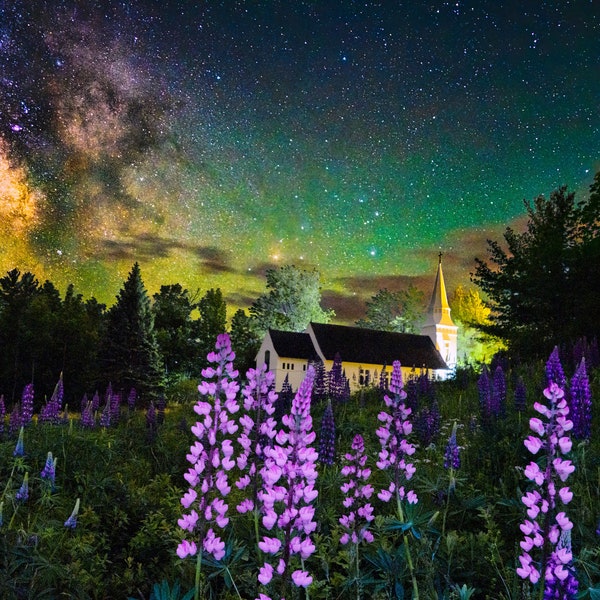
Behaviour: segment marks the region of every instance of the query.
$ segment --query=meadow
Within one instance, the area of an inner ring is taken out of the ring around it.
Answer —
[[[66,598],[89,599],[273,598],[324,599],[485,599],[600,598],[600,438],[597,414],[590,412],[600,391],[600,371],[594,355],[587,358],[582,378],[581,357],[566,351],[543,362],[499,360],[484,368],[460,368],[452,380],[430,381],[418,374],[387,391],[372,385],[344,400],[312,397],[310,385],[292,397],[269,393],[266,373],[234,374],[226,348],[212,355],[214,366],[200,381],[181,381],[167,390],[166,403],[141,407],[135,400],[104,392],[92,413],[92,402],[65,408],[56,395],[36,415],[28,415],[28,398],[0,417],[0,597],[7,600]],[[559,380],[566,405],[572,405],[573,430],[567,425],[559,394],[549,381]],[[546,566],[557,557],[555,595],[550,596]]]

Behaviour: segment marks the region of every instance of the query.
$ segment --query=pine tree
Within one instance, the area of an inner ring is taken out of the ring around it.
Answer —
[[[114,390],[128,390],[135,387],[138,392],[141,403],[146,405],[152,400],[156,400],[162,392],[163,382],[163,370],[154,331],[154,327],[149,298],[142,280],[139,264],[136,262],[117,297],[117,301],[107,312],[107,323],[102,342],[101,357],[102,375],[105,381],[111,381]]]

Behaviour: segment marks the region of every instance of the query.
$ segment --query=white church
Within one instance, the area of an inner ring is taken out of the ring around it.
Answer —
[[[300,333],[268,329],[256,357],[257,368],[265,364],[275,375],[275,389],[279,391],[286,377],[294,390],[298,388],[304,377],[310,361],[321,360],[329,372],[337,354],[341,358],[345,374],[350,383],[351,391],[355,391],[366,385],[378,385],[383,371],[383,377],[390,381],[393,361],[400,360],[405,381],[411,376],[426,374],[431,378],[446,379],[454,372],[457,360],[457,327],[451,319],[440,254],[435,282],[421,335],[380,331],[356,327],[316,323],[310,323],[306,331]]]

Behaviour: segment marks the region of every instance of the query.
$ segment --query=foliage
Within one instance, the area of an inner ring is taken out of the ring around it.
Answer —
[[[157,343],[162,357],[167,376],[170,380],[176,380],[178,376],[189,375],[196,370],[201,353],[196,340],[195,324],[192,318],[192,313],[196,308],[196,304],[187,289],[182,288],[181,284],[161,285],[159,292],[153,295],[152,312]]]
[[[101,347],[100,360],[104,381],[108,380],[116,391],[136,388],[144,404],[160,396],[162,389],[163,370],[156,340],[153,318],[150,306],[150,300],[142,280],[139,264],[136,261],[117,297],[117,301],[109,310]]]
[[[376,431],[380,412],[387,410],[380,390],[373,386],[339,404],[334,404],[336,455],[333,465],[317,465],[314,543],[316,550],[304,562],[314,581],[306,590],[313,600],[337,598],[411,598],[412,584],[405,543],[408,538],[415,576],[422,598],[509,600],[534,597],[516,573],[524,509],[521,499],[528,484],[524,471],[532,456],[523,444],[547,377],[543,363],[514,361],[506,367],[506,408],[490,426],[482,426],[476,371],[460,368],[452,381],[432,382],[439,411],[439,436],[432,441],[418,445],[410,458],[417,470],[409,482],[420,500],[416,505],[405,504],[401,519],[394,504],[382,502],[376,494],[389,486],[389,478],[374,465],[381,447]],[[175,553],[182,536],[177,524],[182,512],[180,499],[188,487],[183,476],[189,466],[186,457],[195,439],[190,430],[198,417],[192,408],[197,396],[181,380],[166,390],[168,408],[152,439],[147,434],[144,411],[122,409],[121,419],[111,428],[82,429],[78,413],[56,424],[40,422],[36,414],[24,431],[23,453],[15,454],[17,435],[8,433],[8,414],[0,434],[0,596],[9,600],[24,598],[139,599],[181,597],[195,586],[194,559],[180,560]],[[590,438],[573,443],[569,458],[577,468],[568,480],[573,496],[569,506],[574,564],[582,597],[595,597],[600,586],[598,542],[598,466],[600,462],[600,429],[594,413]],[[256,577],[263,562],[257,559],[252,513],[238,514],[231,512],[222,560],[203,558],[203,590],[206,598],[256,598]],[[363,438],[373,494],[368,498],[375,519],[368,524],[374,540],[357,552],[340,542],[347,529],[338,519],[349,512],[348,490],[340,470],[357,434]],[[460,463],[444,469],[446,442],[454,434],[460,453]],[[519,379],[527,382],[524,411],[512,402]],[[588,370],[592,398],[600,393],[600,374],[597,367]],[[415,416],[428,405],[429,398],[419,394],[410,398]],[[78,497],[80,506],[75,530],[64,526]],[[311,416],[320,424],[328,399],[312,405]],[[19,504],[16,498],[27,473],[29,499]],[[244,492],[232,485],[231,506],[242,501]],[[46,475],[50,452],[55,476],[54,491]],[[563,358],[568,380],[577,364]]]
[[[99,334],[105,307],[94,300],[83,301],[81,294],[76,294],[73,286],[69,284],[63,300],[51,282],[39,283],[32,273],[21,273],[18,269],[14,269],[0,279],[0,376],[3,392],[11,403],[17,400],[24,386],[32,381],[34,376],[39,399],[50,396],[58,375],[62,372],[69,385],[67,403],[73,405],[78,402],[90,383],[97,378],[97,353]]]
[[[250,308],[250,313],[255,323],[256,329],[263,332],[270,328],[288,331],[303,331],[311,321],[316,322],[327,323],[334,315],[333,311],[322,309],[320,305],[321,299],[320,276],[317,270],[309,271],[303,270],[291,265],[286,265],[276,269],[267,269],[266,274],[266,285],[268,292],[259,296]]]
[[[234,314],[231,320],[230,333],[232,348],[236,355],[236,366],[241,373],[245,373],[254,366],[256,356],[260,347],[261,339],[255,330],[252,318],[242,309],[238,309]]]
[[[479,258],[472,279],[486,295],[491,309],[490,325],[481,324],[478,328],[506,340],[513,353],[519,352],[540,357],[548,354],[554,345],[572,342],[581,336],[596,337],[600,334],[600,321],[596,310],[600,276],[600,240],[598,225],[600,218],[600,203],[598,199],[600,180],[597,174],[590,199],[577,203],[574,193],[568,193],[566,186],[554,191],[548,200],[541,195],[532,202],[525,202],[528,219],[525,232],[519,233],[509,227],[504,234],[505,248],[497,241],[488,240],[489,263]]]
[[[226,317],[227,307],[221,291],[219,288],[214,289],[210,288],[198,302],[198,308],[200,315],[197,324],[197,334],[201,359],[197,367],[203,367],[207,365],[205,358],[208,353],[213,349],[215,338],[226,331]],[[200,376],[200,368],[196,373]]]
[[[412,285],[405,290],[391,291],[387,289],[380,289],[366,304],[365,317],[358,320],[356,326],[385,331],[407,333],[420,333],[421,326],[424,319],[425,308],[424,303],[424,293]]]

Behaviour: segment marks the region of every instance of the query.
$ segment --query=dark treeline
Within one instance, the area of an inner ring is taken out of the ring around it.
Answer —
[[[162,286],[151,300],[144,286],[139,265],[135,263],[114,304],[110,309],[91,298],[86,300],[69,284],[63,298],[51,281],[40,283],[32,273],[13,269],[0,279],[0,393],[9,407],[19,400],[26,384],[34,383],[36,411],[49,399],[61,374],[65,385],[65,404],[78,411],[83,394],[102,393],[110,384],[114,392],[121,392],[125,398],[134,387],[142,405],[162,395],[166,385],[183,378],[198,378],[206,363],[206,355],[213,347],[216,336],[226,330],[226,304],[220,289],[210,289],[201,297],[195,297],[178,284]],[[238,311],[231,321],[231,336],[234,341],[241,365],[250,366],[257,348],[257,336],[250,326],[244,311]]]
[[[49,398],[62,373],[66,404],[77,411],[84,394],[102,393],[108,386],[125,396],[134,387],[142,405],[163,395],[167,385],[182,379],[198,379],[218,334],[228,330],[237,357],[236,365],[243,374],[253,363],[261,338],[268,327],[302,332],[310,321],[329,321],[334,312],[322,310],[318,271],[306,272],[290,265],[267,271],[266,292],[258,297],[248,311],[237,310],[228,325],[226,304],[220,289],[210,289],[202,296],[184,289],[180,284],[163,285],[150,299],[144,285],[140,269],[136,262],[110,309],[93,298],[86,300],[69,284],[63,298],[51,281],[40,283],[34,274],[13,269],[0,279],[0,393],[9,407],[19,400],[26,384],[34,383],[36,410]],[[487,322],[463,323],[505,341],[509,356],[538,359],[548,355],[554,346],[572,346],[584,338],[595,344],[600,336],[600,175],[597,173],[587,198],[576,202],[575,195],[560,187],[547,200],[542,196],[525,203],[528,219],[524,233],[507,228],[503,242],[488,240],[488,262],[477,258],[472,280],[482,290],[491,313]]]

